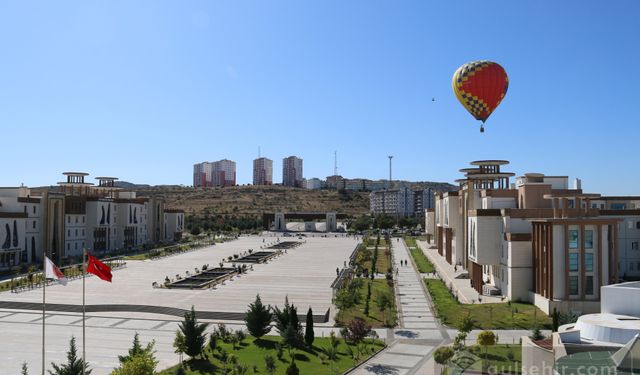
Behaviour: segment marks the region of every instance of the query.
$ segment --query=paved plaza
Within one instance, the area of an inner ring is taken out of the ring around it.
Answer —
[[[86,304],[131,304],[173,307],[188,309],[192,306],[201,311],[244,312],[259,292],[264,304],[282,305],[286,295],[303,315],[310,305],[317,315],[331,308],[331,317],[328,323],[318,325],[316,336],[326,336],[333,328],[332,283],[336,275],[335,268],[342,267],[358,243],[354,238],[330,235],[326,237],[315,236],[302,237],[303,245],[295,248],[265,264],[254,264],[254,270],[218,286],[214,289],[196,290],[172,290],[152,288],[153,281],[161,283],[166,276],[174,277],[207,263],[213,267],[225,257],[250,249],[259,250],[262,245],[277,240],[268,233],[267,237],[251,236],[159,260],[129,261],[125,269],[113,271],[113,284],[91,277],[86,279]],[[143,343],[155,339],[160,369],[177,363],[178,359],[172,346],[174,337],[180,318],[168,315],[119,312],[87,314],[87,359],[96,375],[108,374],[117,364],[117,356],[124,354],[130,346],[134,333],[138,332]],[[14,375],[19,372],[22,361],[27,361],[32,374],[41,370],[42,311],[0,310],[0,328],[10,344],[3,347],[4,360],[0,368],[0,375]],[[50,312],[47,316],[47,334],[46,356],[47,364],[64,361],[70,337],[73,333],[81,344],[81,315],[72,313]],[[72,280],[66,286],[58,285],[47,287],[47,303],[82,304],[82,280]],[[8,292],[0,293],[0,301],[42,302],[42,289],[15,294]],[[238,322],[227,322],[235,329],[242,327]],[[293,240],[290,236],[279,240]]]

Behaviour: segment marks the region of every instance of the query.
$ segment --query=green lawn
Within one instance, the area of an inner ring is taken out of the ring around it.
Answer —
[[[420,273],[431,273],[435,272],[435,268],[433,264],[429,261],[420,248],[410,249],[411,255],[417,266]]]
[[[417,247],[416,241],[415,237],[406,235],[402,237],[403,238],[407,246],[407,247],[411,248],[412,247]]]
[[[125,256],[126,261],[127,260],[145,260],[149,258],[148,253],[144,253],[143,254],[139,254],[127,256]]]
[[[344,311],[339,311],[336,320],[337,325],[344,326],[354,318],[359,317],[363,319],[374,328],[385,327],[384,320],[388,320],[389,326],[394,327],[397,323],[397,316],[395,304],[395,298],[393,297],[394,305],[391,310],[387,310],[383,313],[378,309],[376,304],[378,293],[383,292],[391,293],[391,297],[395,295],[393,288],[388,286],[386,280],[378,279],[371,281],[370,279],[363,279],[364,281],[358,291],[360,298],[360,303],[353,307]],[[367,284],[372,281],[371,293],[371,299],[369,305],[369,314],[367,317],[364,313],[367,290]]]
[[[454,299],[444,282],[434,279],[424,279],[436,309],[437,314],[443,324],[459,328],[463,319],[468,315],[475,321],[475,328],[482,329],[532,329],[538,326],[542,329],[550,329],[552,325],[552,320],[534,305],[514,302],[508,303],[474,304],[461,304]]]
[[[366,354],[362,354],[356,362],[347,352],[347,346],[344,341],[340,340],[337,359],[323,364],[318,356],[321,348],[329,348],[331,339],[317,337],[314,342],[313,350],[293,350],[293,355],[301,374],[340,374],[364,360],[370,355],[383,347],[383,343],[378,340],[366,339]],[[281,342],[280,336],[268,336],[255,341],[253,337],[246,339],[235,349],[231,345],[220,341],[219,348],[224,349],[227,353],[237,356],[238,363],[249,367],[247,374],[253,374],[253,365],[257,366],[258,374],[267,374],[264,358],[266,354],[274,357],[277,366],[275,374],[284,374],[291,359],[286,348],[282,360],[277,359],[276,343]],[[224,366],[220,360],[219,349],[213,355],[207,346],[206,355],[208,359],[202,359],[186,362],[186,375],[223,374]],[[179,365],[170,368],[160,372],[160,375],[174,375]],[[351,347],[355,352],[355,347]]]
[[[379,273],[386,273],[387,271],[391,266],[390,260],[388,254],[387,256],[387,251],[386,247],[379,247],[378,250],[378,255],[376,264],[376,268]]]
[[[490,373],[509,374],[520,374],[521,372],[522,350],[520,345],[508,345],[500,344],[487,347],[486,354],[485,353],[485,349],[476,345],[471,346],[472,342],[467,344],[470,345],[469,349],[473,355],[478,357],[481,359],[473,364],[467,369],[481,371],[483,364],[493,367],[495,371]],[[508,352],[511,352],[513,360],[509,359]],[[461,362],[468,365],[468,362]]]

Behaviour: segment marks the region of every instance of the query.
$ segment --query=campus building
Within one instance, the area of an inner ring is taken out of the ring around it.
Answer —
[[[156,198],[141,198],[136,196],[135,192],[125,192],[115,186],[116,177],[99,177],[97,186],[84,180],[88,174],[79,172],[64,172],[66,180],[53,187],[35,194],[28,187],[0,188],[0,240],[2,244],[0,251],[0,270],[6,270],[27,263],[41,262],[44,253],[57,264],[65,259],[81,256],[83,249],[102,254],[115,250],[131,248],[159,242],[172,242],[181,238],[184,220],[184,212],[177,210],[166,210],[163,199]]]
[[[438,253],[450,264],[466,270],[472,287],[480,294],[502,296],[507,299],[529,301],[548,313],[554,310],[590,312],[599,309],[600,287],[618,282],[622,270],[634,270],[640,261],[632,249],[638,245],[640,212],[630,208],[635,198],[613,199],[583,192],[579,185],[570,190],[567,176],[547,176],[534,172],[516,178],[513,186],[510,179],[516,175],[500,169],[509,163],[500,159],[471,162],[473,167],[462,169],[465,178],[458,180],[459,190],[435,194],[434,210],[426,210],[425,224],[428,240],[436,245]],[[617,210],[610,209],[614,203]]]
[[[283,159],[283,180],[282,184],[285,186],[303,188],[303,160],[295,156],[290,156]]]
[[[253,185],[273,185],[273,160],[263,157],[259,157],[253,161]]]

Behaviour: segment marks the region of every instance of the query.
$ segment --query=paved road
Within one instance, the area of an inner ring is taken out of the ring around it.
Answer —
[[[420,275],[414,266],[408,249],[403,240],[397,241],[392,242],[393,264],[398,269],[396,293],[398,297],[398,309],[399,325],[397,329],[389,330],[387,335],[389,346],[385,350],[372,358],[352,373],[358,375],[373,374],[380,375],[431,374],[429,361],[434,350],[449,339],[449,332],[438,321],[432,312],[430,299]],[[408,260],[408,266],[401,266],[400,261]]]

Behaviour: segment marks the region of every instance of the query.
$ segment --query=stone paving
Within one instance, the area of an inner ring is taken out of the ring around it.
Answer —
[[[390,375],[419,374],[430,374],[434,366],[427,363],[434,349],[449,339],[449,332],[444,329],[433,315],[427,293],[420,274],[416,270],[411,257],[404,241],[393,240],[392,245],[393,260],[394,268],[398,270],[396,275],[397,283],[396,290],[398,306],[399,327],[389,331],[388,336],[391,340],[388,347],[355,370],[352,374],[361,375],[367,374]],[[401,266],[400,262],[405,260],[409,261],[407,266]]]
[[[237,240],[154,261],[129,261],[126,268],[114,271],[112,284],[93,277],[86,278],[87,304],[138,304],[179,307],[189,309],[193,304],[197,310],[212,311],[244,312],[259,292],[264,304],[282,305],[286,296],[304,314],[310,305],[316,315],[329,309],[333,312],[331,284],[336,276],[335,268],[343,266],[358,243],[355,238],[330,235],[324,237],[317,235],[303,237],[304,244],[265,264],[254,265],[254,270],[212,289],[198,290],[169,290],[151,288],[152,281],[161,282],[166,275],[181,274],[207,263],[215,267],[222,258],[251,248],[257,251],[262,245],[277,240],[270,235],[264,238],[256,236],[241,238]],[[159,368],[165,368],[179,362],[172,345],[180,318],[166,315],[123,312],[86,314],[87,359],[95,375],[109,374],[118,363],[117,355],[123,355],[130,346],[134,334],[138,331],[142,342],[156,341],[156,356],[159,361]],[[26,361],[32,374],[41,372],[42,311],[0,310],[0,330],[5,338],[0,366],[0,375],[14,375],[19,373],[22,362]],[[46,312],[46,366],[51,369],[50,362],[64,362],[71,335],[75,335],[79,347],[81,343],[82,316],[74,313]],[[56,285],[47,288],[47,303],[82,304],[82,280],[71,280],[66,286]],[[0,293],[0,300],[34,302],[42,302],[42,289],[15,294],[8,292]],[[336,330],[331,316],[328,323],[316,325],[316,337],[323,337]],[[230,328],[239,329],[244,326],[238,322],[225,321]],[[379,330],[379,335],[383,338],[387,331]],[[298,240],[295,236],[279,240]]]

